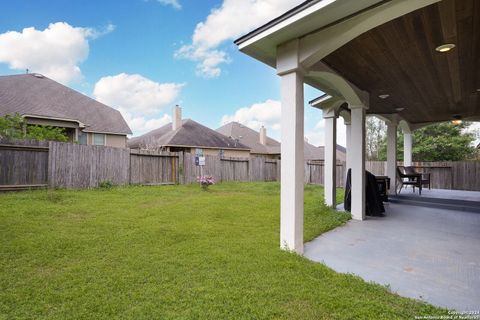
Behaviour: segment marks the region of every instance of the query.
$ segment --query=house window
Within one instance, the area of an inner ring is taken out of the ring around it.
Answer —
[[[94,133],[93,136],[93,144],[96,145],[100,145],[104,146],[106,143],[106,136],[107,135],[103,134]]]
[[[222,157],[224,156],[225,150],[223,149],[219,149],[219,156]]]
[[[87,136],[88,134],[84,132],[80,131],[79,130],[78,137],[78,142],[79,144],[86,145],[87,143]]]
[[[198,156],[202,156],[204,155],[203,150],[202,148],[196,148],[195,151],[195,155]]]

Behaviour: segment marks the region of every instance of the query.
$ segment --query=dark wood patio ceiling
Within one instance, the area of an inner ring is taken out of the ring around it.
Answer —
[[[397,113],[396,108],[406,108],[399,114],[411,123],[433,122],[451,120],[453,115],[459,114],[464,118],[480,117],[480,0],[444,0],[384,24],[356,38],[322,60],[325,63],[363,90],[370,92],[370,108],[368,113]],[[447,43],[453,43],[457,47],[446,53],[436,52],[435,47]],[[384,94],[390,95],[385,100],[378,97]]]

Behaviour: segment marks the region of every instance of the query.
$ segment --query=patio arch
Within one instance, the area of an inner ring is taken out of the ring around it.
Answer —
[[[361,98],[361,94],[357,88],[355,88],[347,81],[344,78],[333,72],[325,71],[309,71],[308,76],[313,78],[323,86],[324,86],[326,91],[334,91],[336,97],[331,99],[343,99],[343,103],[347,102],[350,105],[365,105],[367,101],[367,94],[363,94]],[[338,109],[341,105],[341,104],[337,106]]]

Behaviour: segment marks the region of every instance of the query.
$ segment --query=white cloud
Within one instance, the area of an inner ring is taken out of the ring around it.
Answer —
[[[99,30],[92,28],[82,28],[85,30],[87,38],[93,40],[110,33],[114,31],[116,27],[116,26],[110,23],[106,26],[103,29]]]
[[[246,33],[280,15],[304,1],[302,0],[224,0],[223,4],[218,8],[213,9],[204,22],[198,23],[192,37],[192,43],[181,47],[174,55],[178,58],[184,58],[197,62],[197,74],[207,77],[218,77],[221,73],[220,65],[230,61],[226,52],[217,48],[224,42],[228,40],[232,40]]]
[[[230,62],[230,60],[225,52],[220,50],[204,50],[201,48],[197,48],[192,45],[184,45],[173,55],[177,58],[185,58],[197,62],[196,68],[196,72],[197,76],[208,78],[212,78],[217,77],[221,74],[221,69],[217,66],[222,63],[226,63]]]
[[[160,127],[171,122],[172,121],[171,117],[167,114],[163,114],[162,116],[151,118],[147,118],[143,116],[135,116],[123,109],[119,109],[119,110],[133,132],[133,136],[138,136]]]
[[[96,100],[118,109],[122,109],[135,115],[144,114],[150,114],[157,113],[167,106],[173,103],[178,96],[184,84],[172,83],[161,83],[155,82],[138,74],[130,74],[122,73],[117,75],[102,77],[95,85],[93,93]]]
[[[160,83],[153,81],[138,74],[128,74],[122,73],[117,75],[102,77],[95,85],[93,95],[95,99],[119,110],[132,130],[134,137],[163,126],[171,121],[171,117],[167,114],[163,113],[163,109],[167,106],[171,106],[178,97],[184,84],[170,83]]]
[[[160,3],[164,5],[169,5],[178,10],[180,10],[182,7],[178,0],[156,0]]]
[[[15,70],[23,70],[28,69],[32,72],[40,73],[55,80],[66,84],[72,81],[82,79],[82,74],[79,65],[88,57],[89,51],[89,40],[94,39],[113,31],[115,27],[111,23],[103,30],[97,30],[93,28],[74,27],[65,22],[51,23],[45,30],[38,30],[33,27],[25,28],[20,32],[14,31],[10,31],[0,34],[0,63],[4,63],[8,64],[9,68]]]
[[[316,146],[325,146],[325,120],[323,119],[318,121],[314,128],[306,133],[306,137],[310,143]],[[337,120],[337,144],[344,146],[346,145],[346,127],[343,118],[339,117]]]
[[[256,103],[249,107],[244,107],[239,109],[232,115],[224,115],[221,121],[221,125],[234,121],[244,124],[246,126],[258,131],[262,125],[266,127],[269,132],[268,134],[271,135],[271,130],[276,131],[272,134],[278,136],[280,129],[281,109],[281,105],[279,101],[269,99],[264,102]]]
[[[221,125],[234,121],[241,123],[253,129],[258,131],[263,124],[268,129],[268,135],[280,140],[281,122],[281,105],[280,101],[273,100],[269,99],[264,102],[256,103],[248,107],[239,108],[233,115],[224,115],[221,120]],[[324,137],[325,121],[321,118],[310,131],[306,128],[305,136],[308,140],[308,142],[316,146],[324,146]],[[337,143],[343,146],[346,144],[346,128],[342,117],[339,117],[337,121]]]

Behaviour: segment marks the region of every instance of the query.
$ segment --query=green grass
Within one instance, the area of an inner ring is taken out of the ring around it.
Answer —
[[[0,319],[293,319],[411,319],[416,315],[431,315],[445,312],[429,305],[397,296],[381,286],[367,283],[352,275],[338,274],[321,264],[311,262],[298,255],[279,250],[279,185],[275,183],[229,183],[212,186],[208,192],[202,192],[198,185],[151,187],[133,187],[79,191],[35,191],[0,195]],[[309,239],[348,220],[349,215],[334,212],[323,205],[321,187],[307,186],[305,196],[305,238]]]

